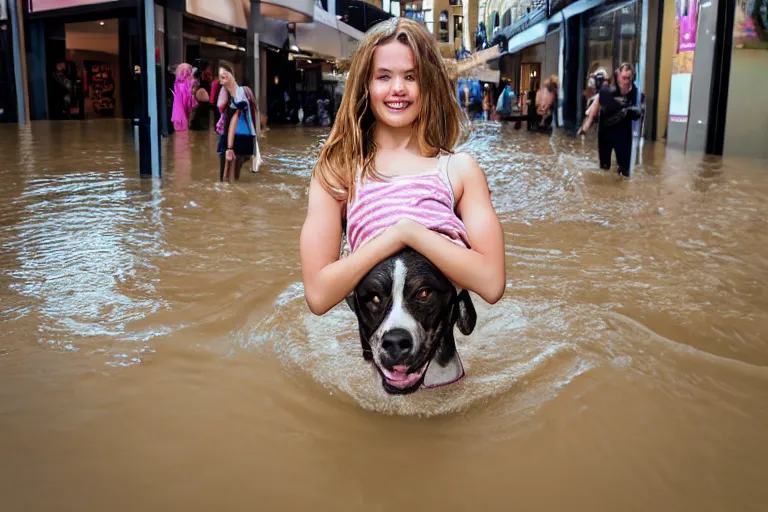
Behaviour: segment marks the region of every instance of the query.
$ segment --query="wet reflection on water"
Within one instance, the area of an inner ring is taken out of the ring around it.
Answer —
[[[379,510],[399,502],[430,510],[498,509],[512,503],[523,509],[717,510],[756,509],[766,498],[768,419],[768,352],[763,333],[768,331],[766,204],[768,185],[764,162],[688,156],[647,144],[631,181],[597,169],[594,140],[537,136],[496,123],[479,124],[466,146],[485,169],[506,237],[508,280],[505,298],[492,307],[475,298],[479,319],[475,333],[457,340],[469,375],[456,385],[403,397],[388,397],[360,355],[354,318],[343,304],[321,318],[310,315],[303,300],[297,244],[311,167],[326,131],[304,127],[271,129],[262,143],[265,166],[233,185],[219,183],[214,134],[191,132],[163,140],[164,178],[161,183],[138,179],[132,135],[120,122],[35,123],[31,129],[0,126],[0,284],[0,445],[7,463],[0,476],[13,509],[108,508],[128,478],[147,491],[120,498],[126,508],[242,508],[257,498],[264,509],[303,509],[320,503],[338,510]]]

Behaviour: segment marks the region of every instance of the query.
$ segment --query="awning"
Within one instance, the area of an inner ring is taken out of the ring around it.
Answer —
[[[548,25],[548,21],[546,20],[514,36],[508,41],[507,52],[510,53],[514,53],[534,44],[545,42]]]
[[[277,48],[282,48],[288,38],[287,24],[283,21],[265,17],[261,17],[261,25],[259,33],[259,41],[262,43],[273,46]]]
[[[315,5],[314,12],[314,21],[310,23],[297,23],[295,32],[296,44],[303,53],[311,53],[336,59],[345,59],[350,56],[365,34],[336,19],[336,17]]]
[[[544,20],[509,39],[507,49],[507,53],[515,53],[531,45],[544,42],[550,25],[559,25],[565,16],[566,19],[584,12],[600,5],[604,4],[607,0],[580,0],[580,1],[570,4],[552,17]]]

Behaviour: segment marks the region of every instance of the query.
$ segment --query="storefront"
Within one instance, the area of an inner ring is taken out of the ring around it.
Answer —
[[[17,122],[16,90],[13,57],[13,35],[7,7],[7,0],[0,0],[0,123]]]
[[[768,80],[768,0],[737,0],[734,10],[727,110],[725,125],[723,155],[756,158],[768,158],[768,146],[766,142],[768,130],[768,89],[765,85]]]
[[[108,0],[104,3],[91,0],[45,1],[34,0],[28,2],[29,35],[28,56],[31,119],[58,119],[129,118],[138,117],[137,110],[141,88],[134,82],[142,78],[133,72],[139,64],[139,30],[135,3],[128,1]]]

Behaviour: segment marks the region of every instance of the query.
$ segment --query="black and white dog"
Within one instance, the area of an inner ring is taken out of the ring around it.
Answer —
[[[361,281],[346,301],[357,317],[364,359],[373,363],[381,376],[384,389],[391,394],[405,394],[414,392],[422,386],[435,387],[455,382],[464,376],[464,370],[456,350],[453,328],[457,324],[461,333],[468,335],[473,331],[476,321],[476,313],[469,294],[466,290],[458,291],[448,278],[423,256],[411,249],[405,249],[375,266]]]

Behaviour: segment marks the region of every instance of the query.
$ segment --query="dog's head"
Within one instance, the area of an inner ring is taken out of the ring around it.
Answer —
[[[390,394],[404,394],[414,392],[424,383],[447,381],[459,379],[464,374],[456,355],[453,326],[457,324],[462,334],[469,335],[475,327],[476,315],[469,293],[465,289],[458,293],[449,279],[425,258],[411,249],[407,249],[377,264],[360,282],[346,301],[357,317],[364,357],[374,363],[381,376],[384,389]]]

